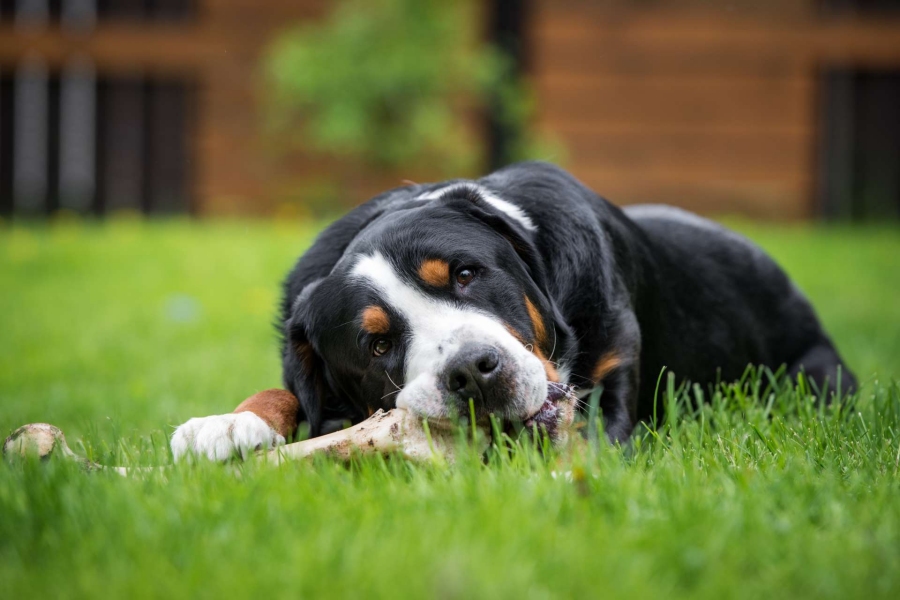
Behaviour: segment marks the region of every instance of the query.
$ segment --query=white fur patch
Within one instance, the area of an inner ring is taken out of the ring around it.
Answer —
[[[267,449],[284,444],[286,439],[271,428],[263,419],[250,411],[240,412],[191,419],[177,428],[173,435],[170,446],[176,461],[188,455],[204,456],[211,460],[218,461],[227,460],[238,454],[243,458],[258,449]]]
[[[567,364],[559,362],[557,368],[557,372],[559,383],[568,384],[571,374],[571,366]]]
[[[478,194],[483,200],[521,225],[530,231],[536,231],[537,228],[529,216],[524,210],[512,203],[497,196],[485,188],[473,182],[463,182],[454,184],[428,192],[417,197],[418,200],[433,200],[442,198],[451,192],[465,189],[472,190]]]
[[[640,219],[641,218],[652,218],[670,221],[701,228],[710,229],[718,231],[723,229],[721,226],[714,222],[682,209],[668,205],[650,204],[644,205],[633,205],[624,207],[624,210],[629,217]]]
[[[352,274],[380,292],[384,300],[406,320],[411,332],[409,346],[406,353],[405,384],[396,401],[398,407],[405,407],[426,417],[443,417],[450,416],[439,379],[443,375],[446,363],[464,344],[472,342],[489,344],[499,351],[513,376],[515,397],[510,399],[507,417],[520,418],[533,414],[541,407],[547,395],[546,373],[541,362],[508,332],[505,326],[497,318],[468,307],[462,307],[433,298],[416,287],[401,280],[387,259],[378,253],[359,257]]]

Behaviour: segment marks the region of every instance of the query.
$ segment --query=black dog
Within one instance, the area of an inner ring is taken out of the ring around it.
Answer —
[[[652,415],[656,382],[663,368],[700,385],[740,378],[749,364],[778,368],[785,364],[791,376],[802,370],[819,385],[851,391],[856,383],[820,324],[810,304],[776,264],[749,240],[683,210],[659,206],[634,206],[621,211],[554,165],[522,162],[478,180],[400,187],[370,200],[324,230],[286,279],[281,315],[284,386],[300,401],[291,419],[308,421],[311,435],[319,435],[334,422],[362,420],[375,409],[403,406],[429,418],[468,413],[471,402],[478,415],[542,423],[571,419],[571,410],[561,410],[557,382],[570,383],[582,393],[602,384],[601,410],[609,439],[625,441],[637,422]],[[192,420],[177,432],[172,449],[211,454],[230,415]],[[243,418],[264,444],[279,441],[262,433],[272,421],[269,407],[250,407]]]

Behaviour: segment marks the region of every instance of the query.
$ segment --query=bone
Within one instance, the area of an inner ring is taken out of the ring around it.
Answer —
[[[317,453],[323,453],[345,460],[356,454],[381,454],[398,453],[412,460],[419,461],[440,458],[453,462],[458,444],[453,434],[457,430],[450,422],[433,420],[426,421],[404,409],[396,408],[388,411],[379,410],[366,420],[352,427],[319,437],[279,447],[268,452],[267,457],[278,462],[310,456]],[[485,427],[480,427],[476,436],[476,447],[479,452],[486,450],[489,440]]]
[[[356,455],[387,454],[396,453],[418,462],[433,460],[453,462],[457,445],[454,435],[455,428],[448,422],[434,421],[427,422],[403,409],[393,409],[388,411],[379,410],[368,419],[352,427],[323,436],[286,445],[257,455],[259,459],[278,463],[323,454],[342,460],[347,460]],[[76,454],[68,447],[63,432],[55,426],[44,423],[34,423],[17,428],[4,442],[3,451],[4,456],[33,456],[44,460],[55,454],[66,460],[79,463],[89,470],[106,470],[125,476],[140,473],[144,474],[166,467],[120,467],[100,465]],[[484,452],[490,440],[484,428],[479,428],[475,439],[477,452]]]
[[[107,470],[115,472],[121,475],[126,475],[133,470],[120,467],[109,467],[98,464],[76,454],[68,446],[64,434],[58,427],[45,423],[33,423],[17,428],[5,441],[3,447],[4,456],[11,456],[34,457],[47,460],[51,455],[57,455],[68,461],[79,463],[88,470]]]

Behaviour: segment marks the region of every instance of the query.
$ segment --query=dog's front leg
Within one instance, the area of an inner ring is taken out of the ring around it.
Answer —
[[[600,397],[599,404],[605,432],[610,442],[623,444],[629,439],[636,422],[640,359],[636,351],[627,353],[608,352],[602,355],[595,365],[591,377],[596,389],[602,390]]]
[[[192,418],[177,428],[172,436],[171,449],[175,459],[179,460],[186,455],[204,456],[212,460],[223,461],[238,455],[244,458],[255,450],[268,449],[281,445],[296,432],[300,410],[299,401],[292,393],[280,389],[270,389],[255,394],[240,404],[233,413],[196,418]]]

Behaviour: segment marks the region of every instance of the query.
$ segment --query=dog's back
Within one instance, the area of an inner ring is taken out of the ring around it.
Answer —
[[[844,394],[855,387],[855,378],[846,368],[823,329],[809,301],[771,257],[748,239],[713,222],[683,210],[667,206],[644,205],[624,208],[624,212],[644,233],[654,261],[659,295],[655,308],[658,331],[654,341],[658,348],[647,348],[647,359],[654,363],[658,358],[680,376],[696,381],[733,380],[740,377],[748,364],[764,365],[775,369],[785,364],[791,376],[803,370],[822,386],[834,387],[838,379],[837,368],[841,367],[840,387]],[[649,324],[655,315],[645,315],[641,322]]]

